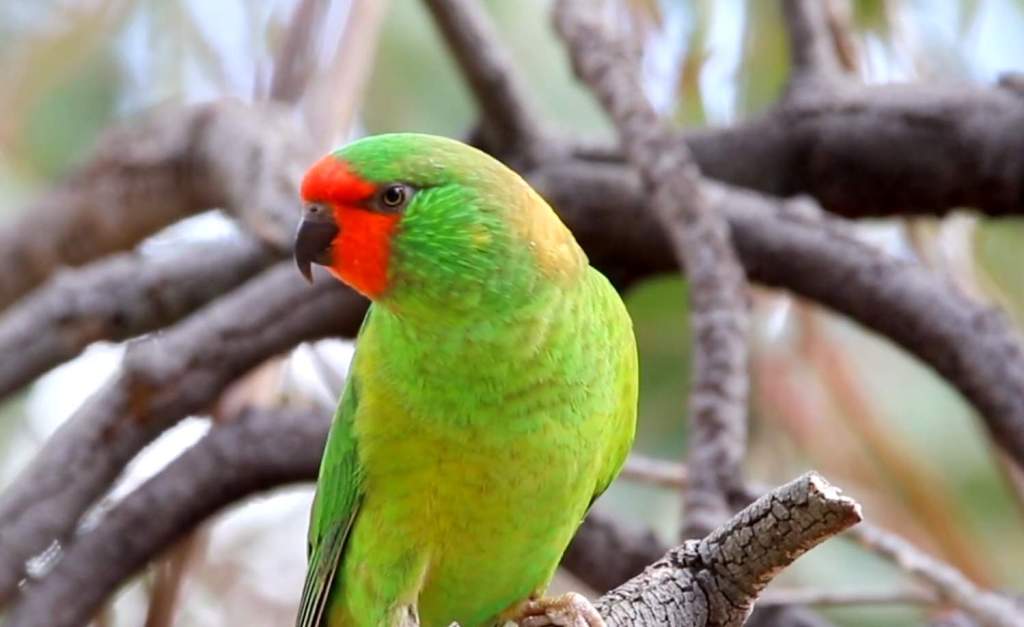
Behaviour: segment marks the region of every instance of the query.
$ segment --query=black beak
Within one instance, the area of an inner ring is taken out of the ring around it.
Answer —
[[[305,209],[302,220],[299,225],[294,242],[294,257],[299,270],[308,282],[312,283],[311,264],[329,265],[331,261],[330,254],[331,245],[339,230],[329,210],[321,205],[311,205]]]

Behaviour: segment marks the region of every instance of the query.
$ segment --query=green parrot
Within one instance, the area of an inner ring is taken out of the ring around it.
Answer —
[[[638,390],[637,355],[631,320],[616,290],[594,267],[554,211],[520,176],[483,152],[451,139],[419,134],[391,134],[365,138],[324,157],[309,170],[302,183],[303,215],[295,240],[295,260],[308,280],[313,262],[373,301],[357,339],[357,349],[324,452],[309,528],[309,564],[297,622],[298,627],[487,626],[511,621],[526,625],[601,625],[600,617],[581,596],[542,597],[562,555],[594,499],[608,487],[624,463],[634,437]]]

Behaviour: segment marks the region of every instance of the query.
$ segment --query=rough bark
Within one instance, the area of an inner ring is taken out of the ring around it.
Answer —
[[[763,496],[702,540],[686,542],[649,567],[641,574],[603,596],[596,605],[610,626],[644,626],[729,627],[743,625],[758,594],[778,572],[811,548],[861,520],[860,508],[853,500],[843,496],[818,475],[810,473]]]

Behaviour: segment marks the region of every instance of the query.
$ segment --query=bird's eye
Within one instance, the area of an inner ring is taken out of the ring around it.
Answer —
[[[409,196],[409,191],[405,185],[397,184],[387,186],[380,195],[381,202],[384,206],[390,209],[396,209],[402,207],[406,202]]]

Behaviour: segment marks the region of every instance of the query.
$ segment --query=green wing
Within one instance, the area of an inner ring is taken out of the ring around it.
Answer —
[[[608,422],[609,431],[607,435],[609,439],[604,467],[599,470],[594,494],[587,508],[606,490],[618,475],[628,456],[634,439],[638,406],[638,362],[637,349],[629,317],[617,295],[615,297],[622,319],[613,321],[609,326],[625,329],[620,338],[612,344],[619,347],[620,357],[619,373],[619,406]]]
[[[339,571],[345,544],[358,510],[361,498],[361,471],[359,467],[353,423],[358,403],[358,385],[353,368],[348,378],[329,434],[317,484],[317,491],[312,510],[309,534],[309,562],[296,625],[300,627],[321,627],[326,624],[326,616],[332,584]]]

